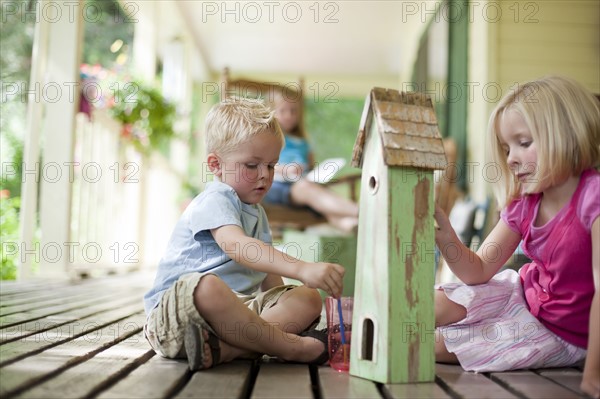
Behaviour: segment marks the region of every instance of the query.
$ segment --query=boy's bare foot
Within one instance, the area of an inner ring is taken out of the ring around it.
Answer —
[[[207,369],[217,365],[221,360],[221,346],[218,337],[200,326],[191,324],[187,327],[184,339],[184,343],[189,367],[191,371]]]
[[[208,369],[222,363],[226,363],[238,358],[240,359],[253,360],[263,355],[232,346],[221,340],[214,334],[201,326],[191,325],[187,328],[184,340],[184,344],[188,360],[189,367],[191,371]]]
[[[329,359],[328,346],[328,339],[326,331],[316,330],[308,330],[301,333],[300,336],[308,343],[308,347],[304,351],[305,355],[305,359],[302,360],[307,363],[319,365],[326,363]]]

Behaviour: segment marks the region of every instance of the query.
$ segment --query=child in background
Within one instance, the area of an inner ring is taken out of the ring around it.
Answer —
[[[265,198],[265,203],[288,205],[300,207],[307,206],[324,216],[330,224],[345,232],[352,232],[358,227],[358,205],[352,201],[340,196],[320,184],[307,180],[304,176],[315,164],[314,157],[309,145],[306,133],[303,129],[299,102],[301,98],[293,98],[285,93],[275,92],[274,97],[274,103],[275,115],[285,135],[285,145],[280,155],[279,163],[276,167],[275,180],[271,189]]]
[[[561,77],[547,77],[521,85],[502,99],[491,115],[488,130],[492,160],[502,172],[497,194],[502,211],[501,219],[475,254],[461,243],[444,213],[437,206],[434,217],[440,227],[436,232],[436,242],[451,269],[464,284],[445,284],[436,291],[436,322],[437,329],[436,361],[458,363],[466,370],[482,372],[502,371],[514,369],[570,366],[586,358],[581,386],[584,392],[596,398],[600,396],[600,174],[595,168],[600,164],[600,109],[598,101],[577,82]],[[517,272],[508,270],[496,274],[514,252],[521,241],[523,250],[532,261]]]
[[[144,329],[146,337],[155,351],[168,358],[187,358],[191,370],[205,369],[241,357],[253,357],[264,353],[291,361],[322,364],[327,360],[326,333],[312,329],[306,330],[321,315],[322,303],[317,287],[338,298],[341,293],[344,270],[340,265],[328,263],[307,263],[288,256],[272,248],[270,231],[264,210],[259,203],[270,188],[283,142],[283,135],[273,115],[260,100],[227,99],[212,108],[206,119],[207,164],[217,180],[207,184],[204,191],[193,200],[183,213],[172,234],[165,254],[160,262],[154,286],[144,297],[147,322]],[[281,275],[302,281],[306,285],[297,287],[283,285]]]

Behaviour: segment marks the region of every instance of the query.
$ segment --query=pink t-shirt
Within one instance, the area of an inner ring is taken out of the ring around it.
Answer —
[[[600,173],[592,168],[582,173],[578,186],[569,203],[560,210],[555,217],[542,226],[534,226],[542,194],[528,195],[512,202],[501,214],[501,219],[514,231],[523,236],[522,247],[524,252],[532,261],[521,268],[519,272],[523,286],[525,296],[531,312],[535,316],[549,329],[568,342],[581,347],[586,347],[588,340],[589,316],[591,303],[595,290],[593,281],[592,258],[591,225],[600,215]]]

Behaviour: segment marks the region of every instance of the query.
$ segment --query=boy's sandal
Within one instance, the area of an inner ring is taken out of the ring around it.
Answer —
[[[320,341],[324,344],[324,349],[322,353],[318,357],[313,360],[309,362],[309,364],[322,365],[326,363],[329,359],[329,354],[328,337],[327,330],[322,330],[310,329],[304,331],[299,334],[299,336],[306,337],[311,337],[316,339]]]
[[[200,370],[210,368],[220,363],[220,347],[218,337],[211,332],[207,330],[208,334],[208,340],[205,339],[203,333],[204,329],[200,325],[189,324],[186,329],[184,340],[184,346],[187,356],[189,368],[192,371]],[[208,343],[211,352],[212,360],[212,364],[206,367],[204,365],[205,358],[204,344]]]

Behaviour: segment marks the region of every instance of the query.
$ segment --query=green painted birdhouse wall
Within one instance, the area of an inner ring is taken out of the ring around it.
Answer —
[[[435,249],[433,216],[434,208],[434,187],[433,170],[444,168],[446,160],[431,100],[427,96],[417,93],[403,93],[393,90],[374,88],[367,98],[353,154],[353,164],[362,168],[355,291],[351,347],[350,374],[384,383],[404,383],[434,380],[435,370],[434,347],[434,253]]]

